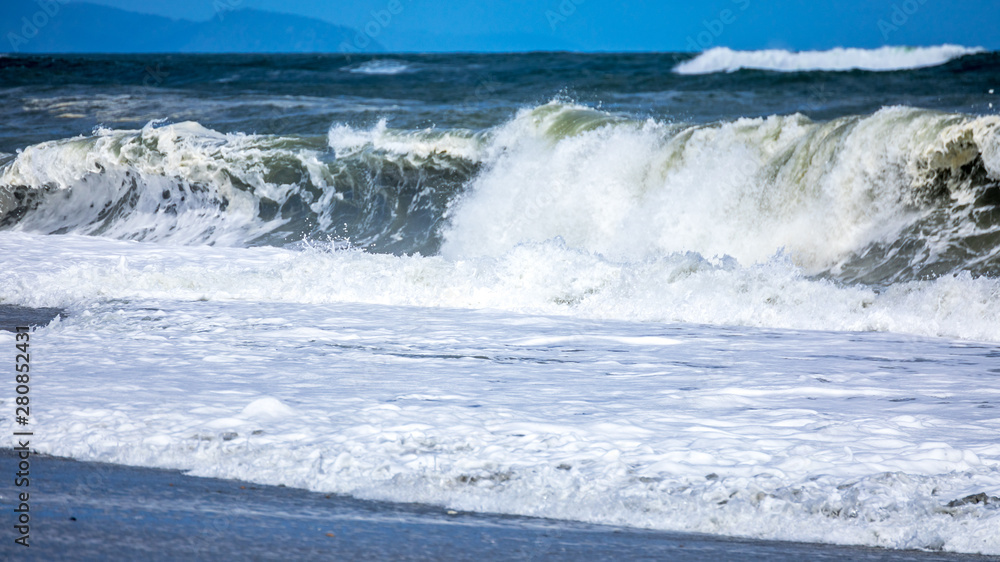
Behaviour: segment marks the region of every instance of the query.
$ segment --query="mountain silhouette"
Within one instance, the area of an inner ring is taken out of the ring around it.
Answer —
[[[39,0],[35,2],[9,2],[0,8],[0,52],[41,53],[139,53],[162,52],[185,53],[370,52],[385,51],[380,44],[355,30],[308,17],[249,9],[230,10],[225,0],[218,1],[216,15],[208,21],[198,22],[137,13],[86,3],[64,3],[65,0]]]

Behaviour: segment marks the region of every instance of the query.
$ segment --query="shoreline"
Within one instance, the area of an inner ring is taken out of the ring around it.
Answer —
[[[47,307],[36,308],[5,304],[0,304],[0,330],[10,331],[13,332],[17,326],[31,326],[35,327],[44,326],[50,323],[55,318],[68,316],[64,309]]]
[[[657,531],[529,517],[453,511],[434,506],[370,501],[279,486],[258,485],[240,481],[188,476],[177,470],[142,468],[31,453],[31,522],[29,548],[14,544],[13,511],[5,509],[2,551],[26,560],[167,559],[205,560],[226,557],[262,559],[331,558],[359,560],[581,560],[624,560],[657,559],[710,562],[721,560],[844,560],[921,561],[999,560],[991,556],[745,539],[719,536]],[[0,457],[10,476],[16,471],[16,454],[11,448],[1,448]],[[4,478],[0,491],[5,504],[14,499],[13,478]]]

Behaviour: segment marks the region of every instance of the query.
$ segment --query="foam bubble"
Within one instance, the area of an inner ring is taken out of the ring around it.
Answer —
[[[241,416],[256,419],[277,419],[286,418],[296,415],[295,411],[276,398],[268,396],[254,400],[241,411]]]

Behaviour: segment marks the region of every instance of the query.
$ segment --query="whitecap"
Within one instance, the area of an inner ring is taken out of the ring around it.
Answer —
[[[973,48],[947,44],[933,47],[909,47],[887,46],[876,49],[838,48],[825,51],[807,51],[795,52],[778,49],[747,51],[737,51],[724,47],[710,49],[676,66],[673,71],[680,74],[706,74],[720,72],[732,72],[742,69],[756,69],[788,72],[805,71],[846,71],[851,70],[890,71],[937,66],[963,56],[984,52],[982,48]]]
[[[395,75],[405,73],[410,73],[416,71],[410,64],[404,61],[383,59],[376,59],[359,64],[346,67],[341,69],[351,73],[374,75]]]

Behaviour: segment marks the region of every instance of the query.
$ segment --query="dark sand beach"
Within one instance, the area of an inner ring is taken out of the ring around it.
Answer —
[[[14,331],[17,326],[38,326],[47,324],[58,316],[65,313],[61,309],[55,308],[34,308],[0,304],[0,330]]]
[[[2,550],[5,560],[206,560],[231,559],[436,560],[658,560],[699,561],[736,560],[759,561],[792,560],[932,561],[997,560],[993,557],[769,541],[757,541],[705,535],[670,533],[536,518],[449,511],[433,506],[365,501],[289,488],[257,485],[238,481],[186,476],[179,471],[128,467],[34,454],[31,458],[31,516],[29,548],[14,544],[10,509],[6,509]],[[15,472],[15,454],[8,448],[0,450],[6,474]],[[0,489],[5,507],[10,505],[15,491],[10,478],[5,478]]]

